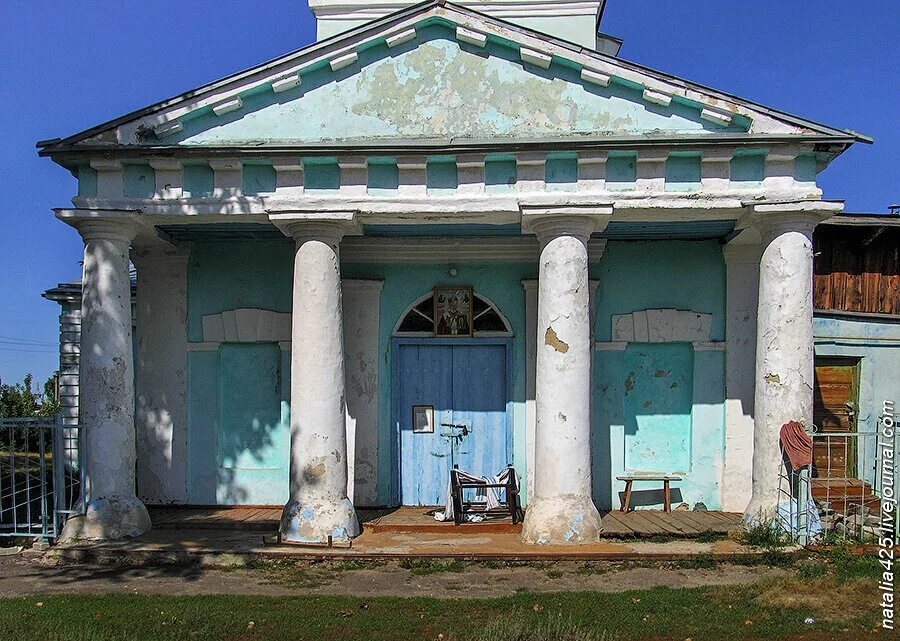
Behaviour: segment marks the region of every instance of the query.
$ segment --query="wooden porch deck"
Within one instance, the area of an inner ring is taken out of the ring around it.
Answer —
[[[742,514],[708,511],[697,512],[675,511],[668,514],[662,511],[648,510],[637,510],[627,513],[615,511],[602,513],[605,537],[620,538],[664,536],[678,538],[695,538],[709,533],[723,535],[740,527]],[[271,533],[277,530],[281,512],[281,507],[167,507],[150,507],[150,515],[155,529],[189,529],[250,531]],[[521,531],[521,524],[513,525],[508,518],[502,520],[491,518],[481,523],[468,523],[460,526],[435,521],[429,513],[433,508],[415,507],[361,509],[357,512],[364,530],[376,533],[440,533],[444,534],[517,533]]]

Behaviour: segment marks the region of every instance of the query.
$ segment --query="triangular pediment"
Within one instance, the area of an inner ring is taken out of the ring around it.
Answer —
[[[334,72],[329,66],[305,74],[301,85],[279,94],[262,91],[242,98],[242,108],[220,116],[211,111],[184,120],[183,129],[172,136],[170,142],[187,145],[245,145],[257,143],[304,144],[382,140],[467,138],[472,139],[500,138],[517,140],[549,137],[599,135],[638,135],[662,131],[683,134],[711,131],[747,131],[745,126],[704,121],[699,110],[674,101],[665,107],[643,100],[642,91],[614,82],[605,87],[581,80],[579,70],[559,64],[545,70],[519,60],[517,51],[498,45],[474,46],[459,42],[448,25],[435,24],[417,29],[417,39],[394,50],[374,48],[361,54],[355,64]]]
[[[384,142],[462,140],[520,141],[571,138],[701,138],[715,134],[778,135],[846,134],[606,56],[456,6],[433,3],[414,7],[292,54],[50,145],[56,149],[106,146],[227,147],[355,145]]]

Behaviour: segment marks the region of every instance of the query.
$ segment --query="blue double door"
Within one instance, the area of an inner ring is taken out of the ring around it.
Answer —
[[[397,388],[393,410],[394,422],[399,432],[399,502],[403,505],[442,506],[446,499],[449,471],[454,464],[467,471],[480,475],[494,475],[511,462],[510,377],[507,340],[475,339],[461,343],[453,340],[425,339],[419,341],[411,339],[394,343],[394,384]],[[433,417],[430,431],[415,430],[413,422],[425,414]]]

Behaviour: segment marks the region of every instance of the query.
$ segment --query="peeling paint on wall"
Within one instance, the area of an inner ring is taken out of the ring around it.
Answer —
[[[440,24],[419,29],[417,40],[391,50],[382,44],[360,53],[359,63],[333,73],[327,66],[303,75],[302,85],[282,93],[263,91],[243,96],[243,109],[217,117],[211,111],[185,120],[183,130],[173,140],[185,145],[275,142],[312,142],[390,138],[443,138],[450,137],[513,138],[665,132],[675,133],[723,131],[722,127],[700,119],[697,110],[675,102],[666,107],[648,104],[636,88],[613,82],[608,88],[585,84],[574,66],[553,64],[547,70],[522,65],[515,50],[491,41],[484,50],[456,43],[452,30]]]
[[[712,510],[721,504],[719,487],[723,457],[724,431],[724,353],[713,351],[692,353],[692,365],[661,362],[645,367],[643,380],[636,363],[626,362],[626,351],[595,351],[594,356],[594,392],[592,408],[592,464],[594,468],[594,501],[600,509],[617,508],[624,487],[614,478],[627,472],[627,448],[631,448],[632,462],[660,460],[669,472],[687,466],[681,482],[673,483],[673,497],[691,504],[701,500]],[[714,242],[610,242],[596,272],[601,282],[594,332],[598,341],[610,340],[614,333],[613,316],[660,306],[676,309],[690,309],[711,315],[710,338],[715,341],[724,339],[725,296],[724,265],[720,247]],[[689,442],[683,442],[680,451],[670,450],[666,438],[649,438],[641,442],[652,426],[640,424],[648,417],[658,416],[661,430],[670,430],[676,420],[689,427]],[[636,484],[633,505],[660,508],[662,498],[657,484]],[[671,394],[688,404],[675,414],[659,405],[662,398]],[[641,395],[642,381],[659,383],[659,394]],[[631,428],[625,409],[633,397]],[[670,350],[679,343],[659,343],[661,347]],[[680,343],[682,350],[690,350],[689,343]],[[628,272],[628,280],[616,275]]]

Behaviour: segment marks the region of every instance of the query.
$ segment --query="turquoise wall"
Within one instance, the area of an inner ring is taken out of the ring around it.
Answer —
[[[192,342],[202,342],[202,316],[239,308],[256,308],[285,313],[291,313],[293,242],[286,239],[274,241],[257,241],[234,243],[195,243],[192,249],[188,270],[188,340]]]
[[[703,503],[712,510],[720,506],[719,483],[724,447],[724,351],[693,351],[689,343],[631,344],[623,351],[595,351],[592,438],[594,499],[600,509],[616,508],[625,485],[614,478],[627,473],[662,472],[680,475],[684,480],[673,484],[673,502]],[[652,308],[671,308],[712,314],[711,340],[723,341],[725,333],[725,267],[720,245],[714,241],[676,241],[636,242],[610,241],[600,263],[593,267],[592,276],[600,281],[595,322],[596,341],[611,341],[612,316]],[[658,508],[661,501],[661,483],[635,483],[632,505]]]
[[[260,343],[251,345],[223,344],[215,351],[191,351],[188,355],[188,502],[196,504],[280,504],[286,502],[288,493],[290,367],[289,352],[281,351],[274,382],[248,381],[228,367],[238,349],[250,370],[255,362],[270,359],[278,349],[277,344]],[[291,312],[293,242],[285,240],[235,243],[197,243],[193,246],[188,268],[188,341],[202,342],[202,316],[242,307]],[[245,412],[235,412],[232,405],[235,398],[245,399]],[[240,452],[235,443],[243,444],[247,449]]]
[[[624,351],[596,351],[594,357],[592,431],[595,500],[602,509],[619,505],[614,495],[623,488],[613,477],[635,469],[649,466],[684,475],[684,481],[674,484],[676,500],[703,501],[711,510],[719,506],[718,488],[724,440],[724,352],[693,352],[687,344],[675,344],[635,345]],[[393,474],[391,394],[391,337],[395,325],[408,305],[438,284],[471,284],[475,291],[494,302],[510,322],[514,335],[512,342],[512,382],[513,462],[525,476],[525,302],[521,280],[537,278],[537,263],[483,264],[447,264],[437,265],[343,264],[343,277],[382,280],[379,340],[380,354],[378,500],[387,505],[391,500]],[[725,340],[725,272],[720,246],[715,242],[658,241],[654,242],[610,241],[601,262],[591,266],[591,277],[600,280],[594,329],[596,341],[610,341],[612,316],[650,308],[687,309],[712,315],[712,340]],[[293,244],[285,241],[195,244],[188,269],[188,340],[202,341],[201,317],[244,306],[290,312]],[[189,477],[192,481],[192,503],[206,503],[223,494],[215,460],[215,440],[220,418],[221,389],[220,353],[214,351],[189,353]],[[657,370],[667,372],[667,381],[680,383],[657,414],[643,404],[650,398],[626,395],[626,385],[638,354],[652,352],[647,371],[653,372],[635,394],[654,395]],[[648,453],[646,446],[663,440],[669,428],[677,445],[666,444]],[[285,351],[282,365],[283,389],[289,391],[289,359]],[[652,497],[636,487],[636,502]],[[283,403],[289,405],[289,392],[284,391]]]
[[[626,438],[624,460],[627,472],[684,473],[691,468],[691,421],[693,378],[693,348],[687,343],[654,343],[650,344],[632,343],[626,347],[624,358],[625,369],[628,373],[624,385],[624,422]]]

